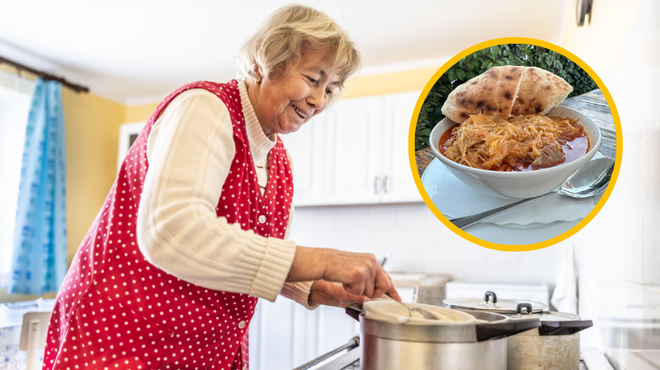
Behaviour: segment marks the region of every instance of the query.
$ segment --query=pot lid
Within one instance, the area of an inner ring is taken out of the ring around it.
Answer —
[[[541,313],[548,305],[538,302],[523,300],[498,299],[496,294],[488,290],[485,294],[483,299],[477,298],[456,298],[443,300],[444,304],[451,308],[469,310],[476,310],[483,311],[506,314],[515,314],[519,304],[524,303],[529,304],[533,313]]]
[[[551,311],[547,311],[539,313],[533,313],[531,316],[523,311],[523,313],[517,313],[509,317],[512,319],[521,319],[533,317],[541,320],[541,322],[549,322],[572,321],[580,321],[580,316],[574,314],[568,313],[559,312]]]
[[[538,328],[539,335],[544,336],[569,335],[573,334],[593,326],[592,320],[581,320],[579,316],[571,313],[555,312],[529,313],[531,306],[526,303],[518,304],[517,313],[509,317],[514,321],[523,320],[533,318],[538,318],[541,322],[541,327]]]

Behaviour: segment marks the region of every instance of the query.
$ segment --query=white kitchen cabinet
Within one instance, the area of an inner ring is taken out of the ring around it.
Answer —
[[[408,132],[413,111],[419,95],[419,91],[341,100],[333,104],[328,110],[305,125],[297,133],[281,136],[291,155],[294,167],[294,205],[300,206],[389,203],[422,201],[411,174],[408,152]]]
[[[289,370],[349,342],[354,336],[359,335],[359,323],[347,315],[343,309],[335,307],[321,306],[315,310],[311,311],[283,297],[278,297],[276,302],[272,303],[264,300],[260,300],[249,328],[249,340],[250,368],[254,370]]]
[[[325,176],[325,172],[323,166],[323,157],[325,142],[325,124],[323,114],[313,118],[293,134],[285,135],[280,136],[291,157],[292,157],[294,178],[294,192],[296,201],[302,204],[311,204],[317,199],[323,196],[322,192],[324,188]]]
[[[337,102],[327,113],[325,125],[327,130],[327,147],[323,154],[325,161],[325,168],[329,177],[325,184],[323,197],[317,200],[323,204],[340,204],[375,203],[379,201],[381,173],[380,162],[383,126],[381,96],[350,99]]]
[[[383,95],[383,111],[384,127],[382,140],[383,146],[381,151],[383,158],[381,162],[381,198],[384,202],[407,202],[422,201],[412,175],[409,156],[409,133],[411,117],[420,94],[420,91]]]

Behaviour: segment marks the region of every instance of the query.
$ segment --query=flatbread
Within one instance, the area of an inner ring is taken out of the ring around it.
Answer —
[[[540,114],[544,115],[560,104],[573,89],[567,82],[560,77],[542,69],[534,67],[508,66],[491,67],[484,73],[464,83],[451,92],[442,108],[443,115],[460,124],[472,115],[481,114],[504,118],[508,118],[513,115]]]
[[[469,115],[482,113],[487,115],[508,118],[511,112],[521,79],[525,67],[515,66],[500,66],[491,68],[484,73],[462,84],[450,93],[442,108],[443,114],[459,124],[471,116]]]
[[[511,115],[519,115],[538,114],[545,115],[562,102],[573,90],[572,86],[560,77],[550,72],[540,68],[532,67],[527,67],[523,73],[520,87],[517,98],[514,103]]]

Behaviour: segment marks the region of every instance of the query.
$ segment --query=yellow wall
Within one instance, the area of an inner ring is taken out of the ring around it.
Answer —
[[[67,183],[68,253],[70,261],[101,207],[114,181],[116,175],[119,127],[125,120],[126,109],[124,105],[90,94],[78,94],[66,88],[62,90],[66,130],[67,154]]]
[[[442,65],[438,65],[437,67],[433,67],[420,69],[365,76],[360,76],[352,80],[347,81],[345,91],[342,95],[343,99],[357,97],[377,95],[418,90],[422,90],[424,87]]]
[[[594,0],[591,21],[589,25],[586,21],[584,27],[577,27],[576,20],[576,0],[571,0],[569,6],[564,30],[563,47],[570,51],[586,62],[602,79],[606,79],[615,62],[620,50],[639,11],[643,0],[629,0],[625,1],[615,0]]]
[[[155,110],[160,102],[154,102],[156,103],[134,106],[126,107],[125,123],[129,123],[147,121]]]

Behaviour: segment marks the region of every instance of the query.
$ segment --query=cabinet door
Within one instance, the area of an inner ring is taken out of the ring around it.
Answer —
[[[410,202],[423,201],[414,181],[411,170],[409,155],[409,132],[412,116],[418,99],[420,95],[420,91],[409,92],[387,95],[383,97],[383,113],[384,125],[382,145],[381,180],[382,193],[381,202]]]
[[[323,153],[325,152],[324,134],[325,128],[323,114],[313,118],[302,126],[297,132],[280,136],[292,160],[294,180],[294,197],[293,202],[295,206],[305,206],[322,204],[323,200],[325,178]]]
[[[327,187],[326,204],[344,204],[375,203],[379,201],[379,196],[381,180],[380,173],[380,139],[383,128],[381,117],[381,96],[358,98],[342,100],[330,107],[326,114],[326,125],[328,130],[327,141],[329,145],[326,155],[326,169],[328,177]]]
[[[343,309],[335,307],[321,306],[315,310],[311,311],[282,297],[278,297],[275,303],[264,300],[260,300],[249,328],[250,369],[255,370],[287,370],[301,365],[346,343],[359,333],[359,324],[345,313]]]
[[[264,300],[260,300],[255,311],[253,318],[250,323],[249,330],[249,346],[250,368],[254,370],[288,370],[293,368],[293,356],[292,352],[294,339],[294,334],[292,330],[295,318],[291,314],[295,304],[291,301],[287,299],[278,298],[275,304]]]

